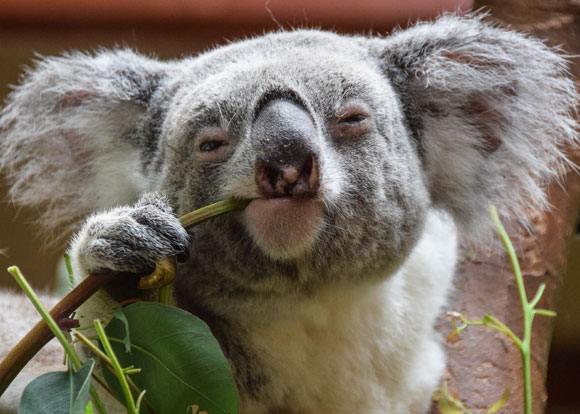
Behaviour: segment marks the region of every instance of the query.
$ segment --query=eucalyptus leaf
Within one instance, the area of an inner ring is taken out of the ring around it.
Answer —
[[[460,400],[452,395],[449,390],[447,384],[445,384],[438,390],[437,390],[433,397],[437,404],[439,411],[443,414],[471,414],[470,410],[466,408]]]
[[[125,315],[122,310],[123,309],[117,308],[114,313],[114,317],[118,319],[125,325],[125,329],[126,335],[122,340],[123,343],[125,347],[125,351],[130,353],[130,335],[128,327],[128,322]]]
[[[205,323],[191,314],[180,309],[152,302],[141,302],[127,306],[123,310],[129,329],[131,353],[125,351],[124,340],[127,336],[125,321],[115,318],[109,324],[105,330],[115,353],[122,367],[133,366],[141,369],[141,373],[130,376],[138,388],[146,391],[146,400],[155,410],[156,414],[186,414],[188,407],[196,405],[203,411],[213,414],[238,414],[238,395],[231,369],[218,344]],[[104,370],[106,380],[113,389],[118,389],[116,377]]]
[[[85,409],[88,403],[90,382],[91,375],[94,365],[94,360],[89,359],[77,373],[72,370],[46,373],[38,377],[29,384],[25,389],[22,395],[18,412],[20,414],[86,414]]]
[[[489,408],[487,412],[488,414],[492,414],[496,413],[506,404],[510,397],[511,392],[509,388],[506,388],[503,393],[499,400],[492,405],[493,406]]]

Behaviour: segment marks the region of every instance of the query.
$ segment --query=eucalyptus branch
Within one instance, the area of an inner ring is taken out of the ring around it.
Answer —
[[[16,376],[37,352],[55,336],[45,321],[41,319],[6,356],[0,363],[0,397]],[[91,274],[81,282],[64,297],[50,312],[51,317],[57,321],[68,316],[97,291],[106,285],[109,281],[118,276],[123,277],[121,272],[107,272],[100,274]],[[246,207],[249,201],[245,200],[226,199],[182,216],[178,219],[186,229],[206,221],[215,216]],[[170,287],[159,295],[164,300],[169,301]],[[70,262],[66,265],[70,276]]]
[[[80,370],[83,365],[75,351],[72,345],[61,330],[56,322],[48,311],[44,306],[41,301],[22,274],[18,267],[13,266],[8,268],[8,272],[14,277],[16,281],[31,301],[41,316],[44,322],[50,331],[57,339],[63,347],[68,358],[76,371]],[[105,414],[104,408],[100,400],[92,385],[89,391],[94,404],[100,414]],[[18,358],[18,355],[10,354],[4,359],[13,358]],[[9,373],[15,376],[19,373],[13,370],[8,370]]]
[[[249,204],[250,200],[245,200],[230,198],[214,203],[186,214],[180,217],[179,220],[184,228],[188,229],[194,226],[202,223],[212,218],[225,213],[237,210],[244,209]]]
[[[43,318],[17,343],[0,363],[0,396],[4,392],[16,376],[35,354],[55,336]],[[99,289],[118,274],[117,272],[111,272],[100,275],[90,275],[86,278],[59,302],[50,312],[51,317],[57,321],[68,316]]]
[[[69,359],[72,363],[75,369],[78,370],[82,367],[82,363],[76,354],[72,346],[68,341],[66,337],[50,314],[43,305],[38,297],[26,280],[17,266],[8,267],[8,272],[13,276],[19,285],[31,301],[53,334],[61,344],[65,351]]]
[[[138,414],[138,410],[134,400],[126,378],[126,375],[123,371],[123,369],[120,365],[109,342],[108,338],[100,321],[95,319],[94,323],[97,334],[105,351],[113,367],[125,398],[126,406],[129,414]]]
[[[76,338],[91,352],[97,357],[101,359],[109,368],[113,373],[115,371],[113,363],[109,357],[86,336],[75,329],[73,332]],[[126,376],[127,382],[133,393],[140,395],[135,405],[139,407],[142,400],[153,412],[153,409],[148,401],[142,398],[145,391],[141,391],[128,375],[140,373],[142,369],[136,368],[122,368],[123,372]],[[123,404],[107,385],[103,383],[99,377],[94,378],[116,399],[122,404]]]

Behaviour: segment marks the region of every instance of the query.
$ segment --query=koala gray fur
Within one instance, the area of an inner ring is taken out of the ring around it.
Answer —
[[[345,36],[313,30],[274,33],[224,46],[192,58],[163,62],[126,50],[100,51],[93,55],[77,53],[39,60],[10,95],[1,114],[0,164],[12,185],[13,202],[37,208],[47,230],[78,230],[83,218],[92,213],[70,245],[77,276],[107,268],[142,273],[166,253],[188,259],[179,266],[175,287],[175,303],[206,320],[231,362],[240,393],[242,413],[425,413],[444,368],[444,354],[432,327],[451,287],[456,257],[456,229],[466,241],[478,241],[489,235],[488,205],[496,205],[504,220],[524,224],[530,212],[548,207],[545,189],[569,165],[564,148],[577,139],[574,115],[578,98],[564,58],[533,38],[493,26],[480,17],[445,16],[384,37]],[[245,211],[219,217],[186,234],[175,217],[227,197],[254,199]],[[115,302],[102,291],[80,311],[87,320],[108,314]]]

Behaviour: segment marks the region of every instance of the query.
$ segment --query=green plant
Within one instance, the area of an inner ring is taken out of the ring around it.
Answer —
[[[106,414],[104,406],[88,380],[91,375],[111,394],[126,407],[129,414],[152,412],[161,414],[205,410],[210,409],[212,413],[235,414],[238,410],[238,395],[230,368],[218,344],[204,322],[182,310],[156,303],[137,303],[119,311],[105,330],[98,319],[93,325],[104,352],[94,345],[90,339],[77,330],[73,331],[76,338],[80,341],[114,373],[103,370],[107,383],[103,383],[93,372],[94,360],[90,360],[83,365],[69,340],[60,329],[56,321],[71,314],[77,307],[117,274],[90,276],[69,293],[50,313],[46,310],[17,267],[8,269],[42,316],[42,321],[34,327],[0,364],[0,394],[4,391],[23,366],[54,334],[62,345],[69,361],[68,371],[50,373],[37,378],[24,391],[19,414],[35,413],[68,412],[75,414],[88,414],[93,412],[93,405],[99,414]],[[164,258],[158,262],[155,272],[141,279],[142,288],[159,289],[159,300],[164,303],[169,302],[171,283],[175,274],[175,267],[170,259]],[[192,212],[179,219],[185,227],[190,227],[220,214],[245,207],[248,202],[229,199]],[[67,259],[67,270],[72,281],[72,270]],[[143,323],[153,319],[164,323]],[[143,371],[133,365],[146,366]],[[89,394],[93,404],[88,402]],[[171,355],[181,355],[177,359]]]
[[[499,218],[496,208],[493,205],[490,209],[490,214],[501,240],[508,254],[522,309],[523,319],[523,337],[519,338],[513,331],[491,314],[486,314],[481,321],[470,320],[460,313],[454,312],[450,313],[455,330],[451,336],[459,334],[470,325],[489,327],[503,333],[511,339],[518,349],[521,355],[524,396],[524,414],[532,414],[531,374],[530,370],[531,362],[531,345],[533,320],[536,315],[555,317],[556,313],[550,310],[536,308],[546,287],[544,283],[540,285],[532,300],[528,302],[520,266],[512,243]],[[444,408],[440,410],[445,414],[469,412],[465,407],[461,406],[451,398],[445,398],[445,394],[441,393]],[[509,388],[502,397],[487,413],[494,413],[509,399]],[[451,401],[451,409],[445,410],[446,406]],[[461,323],[457,324],[458,319]]]

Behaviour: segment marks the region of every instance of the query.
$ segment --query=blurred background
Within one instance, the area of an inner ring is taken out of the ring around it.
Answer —
[[[230,41],[281,28],[316,27],[346,33],[388,33],[395,25],[404,27],[419,19],[429,19],[444,11],[466,11],[472,6],[473,0],[294,0],[198,0],[0,0],[0,99],[4,100],[10,89],[10,85],[17,83],[23,67],[31,63],[35,55],[55,55],[67,50],[89,50],[101,47],[128,47],[163,58],[176,58],[193,54]],[[576,239],[572,246],[564,291],[558,311],[559,315],[550,358],[548,381],[549,402],[547,414],[580,414],[580,259],[580,239]],[[44,247],[31,220],[35,212],[14,209],[6,196],[6,188],[0,183],[0,256],[0,269],[14,264],[19,266],[36,289],[54,289],[57,264],[66,246]],[[17,287],[8,274],[0,271],[0,288]]]

